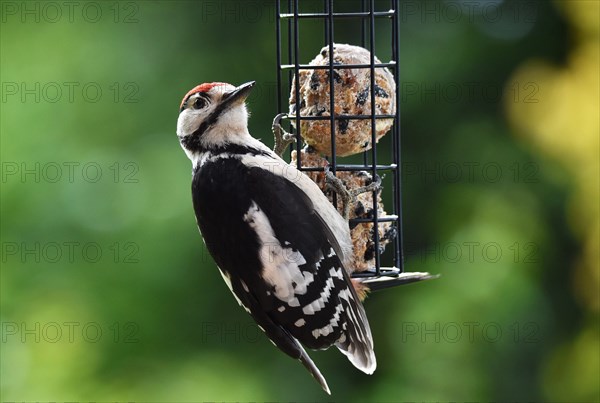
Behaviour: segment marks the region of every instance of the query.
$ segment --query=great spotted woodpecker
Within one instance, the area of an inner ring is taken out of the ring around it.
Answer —
[[[316,185],[307,176],[288,164],[261,142],[250,135],[247,126],[248,114],[245,101],[255,83],[251,82],[236,87],[225,83],[207,83],[196,86],[186,94],[181,103],[176,131],[181,145],[193,164],[192,199],[197,222],[207,248],[219,268],[223,278],[238,301],[250,314],[273,343],[288,355],[301,361],[326,392],[331,393],[326,381],[303,347],[325,349],[334,345],[361,371],[371,375],[376,367],[372,336],[365,312],[349,277],[348,262],[352,249],[348,225]]]

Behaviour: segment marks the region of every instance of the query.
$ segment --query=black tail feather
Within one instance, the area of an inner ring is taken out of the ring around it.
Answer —
[[[302,349],[301,353],[301,357],[299,358],[300,362],[304,365],[315,379],[321,386],[325,392],[329,395],[331,394],[329,387],[324,377],[318,368],[311,359],[302,347],[299,347]]]

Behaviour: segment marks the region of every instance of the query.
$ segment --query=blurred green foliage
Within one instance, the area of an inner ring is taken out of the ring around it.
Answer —
[[[302,367],[274,349],[232,297],[203,246],[194,221],[190,195],[190,164],[177,143],[175,127],[180,99],[190,87],[205,81],[259,82],[250,100],[250,132],[271,146],[270,121],[276,113],[275,24],[273,1],[63,2],[1,1],[0,45],[2,96],[0,121],[2,174],[1,213],[1,401],[94,401],[323,400],[327,398]],[[401,74],[405,269],[443,274],[439,280],[375,293],[366,301],[380,366],[372,377],[360,373],[336,350],[310,353],[332,386],[334,401],[468,400],[473,401],[599,401],[598,260],[598,2],[495,1],[401,1]],[[300,25],[302,62],[309,62],[323,45],[322,26],[304,19]],[[336,24],[336,41],[360,44],[360,26],[347,21]],[[389,61],[389,24],[377,25],[377,56]],[[357,10],[360,1],[337,1],[336,10]],[[300,6],[320,11],[322,1],[305,1]],[[590,52],[574,61],[573,55],[585,46]],[[376,1],[378,11],[388,9],[389,2]]]

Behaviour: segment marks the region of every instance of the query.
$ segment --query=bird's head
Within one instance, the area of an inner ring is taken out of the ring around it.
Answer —
[[[218,82],[206,83],[196,86],[185,95],[181,103],[177,127],[177,134],[182,145],[188,155],[201,151],[208,148],[215,147],[238,140],[249,135],[247,128],[248,113],[244,102],[256,82],[252,81],[236,87],[230,84]]]

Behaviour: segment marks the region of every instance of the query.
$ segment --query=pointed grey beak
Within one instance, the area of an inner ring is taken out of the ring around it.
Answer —
[[[223,95],[222,102],[223,105],[231,105],[238,104],[244,102],[249,95],[252,89],[255,84],[255,80],[241,85],[236,88],[230,92]]]

